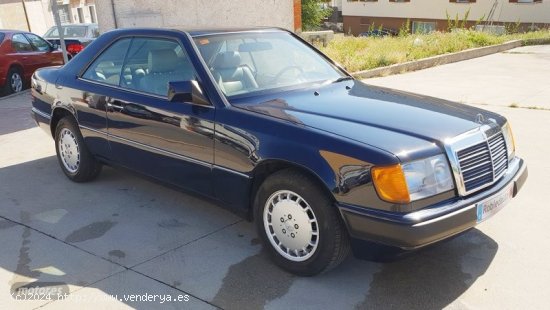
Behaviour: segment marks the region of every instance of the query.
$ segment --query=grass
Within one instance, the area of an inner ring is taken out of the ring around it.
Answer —
[[[550,40],[550,30],[544,30],[525,33],[509,34],[500,36],[469,30],[462,30],[454,32],[435,32],[428,34],[417,34],[404,36],[379,38],[371,37],[336,37],[325,47],[319,47],[323,52],[346,68],[350,72],[365,70],[444,54],[456,52],[472,48],[488,46],[519,39],[543,39]]]

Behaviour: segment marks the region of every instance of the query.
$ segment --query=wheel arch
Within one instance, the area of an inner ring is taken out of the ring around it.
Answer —
[[[17,62],[13,62],[15,63],[10,64],[8,71],[8,72],[13,69],[18,69],[21,74],[24,75],[24,70],[23,66],[19,63]],[[23,79],[23,76],[22,77]]]
[[[256,166],[252,172],[252,181],[250,191],[250,198],[248,212],[248,220],[254,220],[254,204],[258,190],[263,183],[268,177],[277,172],[288,169],[298,171],[309,177],[313,182],[317,184],[322,191],[334,202],[336,202],[336,198],[330,189],[330,183],[323,179],[319,174],[315,173],[312,169],[301,164],[280,159],[265,159]]]
[[[65,107],[55,107],[52,112],[50,124],[50,130],[52,135],[55,139],[55,130],[56,132],[57,125],[61,119],[68,116],[71,117],[76,121],[77,121],[76,117],[73,112],[68,109]]]

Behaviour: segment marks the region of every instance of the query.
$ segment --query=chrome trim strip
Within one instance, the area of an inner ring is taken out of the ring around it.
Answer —
[[[144,144],[131,140],[110,134],[107,135],[111,138],[119,140],[135,146],[141,149],[147,150],[151,151],[155,153],[165,155],[174,158],[183,160],[192,163],[207,167],[212,169],[212,164],[189,157],[158,148]]]
[[[476,203],[475,203],[471,205],[457,210],[439,217],[438,217],[422,222],[412,225],[412,227],[420,227],[424,226],[452,217],[456,216],[458,214],[465,212],[472,210],[471,209],[476,207]]]
[[[105,136],[109,138],[117,139],[134,145],[142,149],[150,150],[155,153],[159,153],[170,157],[186,161],[192,163],[211,168],[212,169],[217,169],[232,173],[248,179],[253,178],[246,174],[221,166],[210,164],[206,162],[175,153],[154,147],[147,145],[134,141],[117,136],[110,134],[106,132],[91,128],[83,125],[79,125],[80,128],[88,130]]]
[[[48,114],[39,110],[34,107],[33,106],[31,110],[34,114],[35,113],[43,117],[49,119],[47,120],[51,120],[51,115]]]
[[[244,177],[250,179],[253,177],[247,174],[236,171],[222,166],[214,165],[213,164],[213,168],[216,169],[222,170],[228,172]]]
[[[82,129],[84,129],[94,132],[107,136],[110,135],[106,132],[102,131],[88,127],[86,126],[80,125],[78,126]]]

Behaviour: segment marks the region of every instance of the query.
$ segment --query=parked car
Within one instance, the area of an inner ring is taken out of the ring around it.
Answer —
[[[99,29],[97,24],[94,23],[90,24],[69,24],[61,26],[69,59],[70,59],[83,50],[85,47],[99,36]],[[56,26],[52,26],[45,34],[44,36],[51,44],[61,45],[60,40],[59,32]]]
[[[30,81],[31,76],[35,70],[42,67],[60,65],[64,64],[61,52],[55,47],[42,38],[35,34],[16,30],[0,30],[0,93],[9,94],[21,91]]]
[[[499,114],[457,103],[363,84],[293,33],[278,29],[189,31],[150,29],[114,30],[101,36],[64,67],[38,70],[33,77],[32,112],[38,125],[54,138],[58,161],[64,174],[74,182],[87,182],[97,177],[103,165],[122,166],[153,178],[215,199],[228,208],[254,221],[265,247],[279,266],[298,275],[314,275],[336,266],[345,258],[352,246],[356,255],[370,251],[366,244],[373,241],[405,249],[416,249],[464,232],[493,215],[518,193],[527,178],[526,163],[517,156],[509,122]]]
[[[392,29],[383,28],[381,29],[376,29],[367,31],[359,34],[359,37],[380,37],[391,36],[395,36],[399,33],[398,32]]]

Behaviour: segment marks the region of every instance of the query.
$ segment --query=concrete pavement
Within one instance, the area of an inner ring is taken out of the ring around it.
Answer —
[[[461,236],[392,263],[382,264],[349,258],[343,265],[327,274],[312,278],[298,278],[282,271],[272,264],[261,249],[253,225],[206,201],[162,186],[123,171],[106,168],[96,181],[84,185],[69,182],[58,167],[52,139],[34,125],[29,116],[30,100],[28,93],[0,100],[0,240],[3,248],[0,252],[0,309],[27,309],[41,307],[48,309],[121,309],[126,308],[153,309],[208,309],[217,307],[227,309],[355,309],[518,309],[548,309],[550,269],[547,262],[550,257],[550,240],[546,222],[550,215],[545,194],[550,184],[548,180],[550,144],[542,138],[550,136],[550,111],[506,108],[510,101],[505,93],[522,98],[532,96],[529,88],[521,95],[521,89],[502,87],[497,93],[503,100],[491,99],[483,84],[471,78],[470,72],[457,66],[481,66],[486,72],[496,65],[506,65],[492,59],[494,55],[469,61],[366,82],[436,95],[441,86],[456,96],[455,100],[472,100],[483,97],[487,108],[503,114],[511,120],[516,137],[518,154],[527,160],[530,170],[529,179],[519,196],[493,218]],[[10,287],[26,281],[66,283],[73,297],[55,301],[16,301],[10,295]],[[540,82],[538,70],[550,64],[549,58],[523,54],[496,55],[503,60],[512,55],[522,62],[539,61],[526,76]],[[469,92],[453,91],[452,86],[440,81],[430,87],[434,74],[451,77]],[[543,90],[533,102],[547,103],[549,98]],[[147,295],[158,295],[155,301],[135,301]],[[167,298],[186,300],[167,302]],[[495,78],[506,79],[495,73]]]
[[[548,78],[550,70],[550,44],[541,46],[526,46],[487,56],[404,74],[365,80],[368,84],[384,86],[433,96],[446,99],[470,104],[508,106],[531,107],[550,109],[550,82]]]

